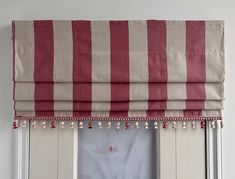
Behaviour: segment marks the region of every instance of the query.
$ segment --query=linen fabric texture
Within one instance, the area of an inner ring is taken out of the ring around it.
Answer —
[[[164,120],[179,119],[190,120],[191,116],[194,120],[209,119],[220,119],[223,107],[224,93],[224,78],[225,74],[224,61],[224,21],[183,21],[161,20],[104,21],[74,20],[36,20],[34,21],[13,21],[12,27],[13,31],[13,51],[14,61],[13,70],[15,113],[15,117],[38,117],[49,117],[53,120],[57,117],[64,117],[64,119],[103,119],[120,120],[120,118],[132,119],[139,118],[146,120]]]

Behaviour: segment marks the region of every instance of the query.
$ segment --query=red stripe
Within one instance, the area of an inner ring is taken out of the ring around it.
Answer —
[[[203,110],[205,108],[204,105],[204,101],[199,100],[195,101],[191,101],[187,100],[186,103],[186,109],[189,110]]]
[[[203,21],[187,21],[186,24],[186,53],[187,73],[187,81],[190,82],[205,82],[206,80],[206,76],[205,55],[205,22]]]
[[[128,117],[128,111],[109,111],[110,115],[110,117],[120,117],[120,118],[124,117]]]
[[[37,81],[47,81],[52,82],[53,80],[53,74],[54,52],[53,31],[53,22],[51,21],[34,21],[34,35],[35,51],[34,72],[34,80]],[[54,84],[52,83],[45,88],[44,88],[36,83],[35,84],[35,99],[40,99],[45,97],[53,101]],[[52,103],[47,106],[50,111],[45,115],[54,116],[54,111],[53,113],[54,108],[53,103]],[[44,115],[37,110],[40,109],[40,103],[35,102],[35,106],[36,116]]]
[[[202,110],[184,110],[184,117],[201,117],[202,115]]]
[[[205,89],[205,84],[203,83],[187,83],[187,100],[206,100]]]
[[[92,74],[92,54],[91,33],[91,26],[90,21],[72,21],[73,41],[73,82],[87,82],[91,82]],[[92,87],[91,83],[90,83],[84,87],[86,88],[81,89],[80,86],[76,85],[73,86],[73,99],[80,99],[84,98],[84,96],[91,101],[92,101]],[[81,115],[81,113],[77,112],[74,110],[74,115],[77,116]],[[87,116],[91,115],[91,112],[87,112],[86,114]],[[74,103],[73,108],[74,109],[76,109],[76,105]],[[89,107],[91,111],[91,104]]]
[[[166,21],[155,21],[149,20],[151,21],[147,21],[147,25],[148,51],[148,58],[149,78],[149,82],[167,82],[167,62],[166,41]],[[157,98],[166,99],[167,99],[167,83],[162,83],[161,85],[161,89],[155,85],[149,85],[149,100],[152,100]],[[168,103],[164,102],[161,107],[166,109],[167,104]],[[148,105],[149,109],[151,108],[151,104]]]
[[[92,101],[91,92],[92,88],[91,87],[91,83],[73,83],[74,94],[73,97],[73,101]],[[89,108],[91,109],[91,105]]]
[[[186,24],[186,53],[187,75],[187,82],[205,82],[206,80],[206,75],[205,54],[205,22],[203,21],[187,21]],[[187,99],[195,98],[200,99],[206,99],[205,91],[205,87],[204,83],[200,83],[199,85],[188,85],[186,86],[187,94]],[[203,101],[199,103],[198,104],[198,108],[204,109],[204,103]],[[192,109],[191,103],[190,102],[186,102],[186,109]],[[198,88],[195,87],[198,86]]]
[[[148,110],[147,113],[147,117],[154,117],[152,118],[157,117],[164,117],[165,115],[165,110],[160,110],[156,111]]]
[[[111,52],[111,82],[125,82],[129,82],[129,44],[128,25],[128,21],[110,21],[110,40],[111,48],[110,46]],[[111,85],[111,101],[120,97],[124,98],[129,99],[129,83],[128,85],[121,85],[117,86]],[[111,103],[111,111],[116,109],[116,106]],[[126,110],[127,112],[129,108],[129,104],[126,105],[122,107],[126,109]],[[126,116],[129,114],[125,111],[122,115]],[[111,112],[109,116],[116,115]]]
[[[159,100],[157,101],[148,101],[148,110],[165,110],[166,108],[166,101],[164,100]]]
[[[111,83],[111,100],[112,102],[117,101],[127,101],[131,100],[129,98],[129,83]],[[128,110],[129,106],[130,105],[125,105],[126,110]],[[113,105],[111,109],[114,109],[115,108]]]

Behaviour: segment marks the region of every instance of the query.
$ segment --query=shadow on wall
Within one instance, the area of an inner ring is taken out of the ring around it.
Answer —
[[[13,166],[12,168],[13,161],[12,161],[14,153],[13,144],[14,140],[13,139],[13,135],[14,133],[12,129],[13,113],[13,102],[12,98],[13,94],[13,90],[12,85],[13,87],[12,78],[12,51],[11,30],[11,26],[0,26],[0,139],[0,157],[1,161],[3,161],[0,168],[0,178],[3,178],[3,176],[8,176],[14,172],[12,172]]]
[[[13,86],[12,79],[12,61],[13,63],[12,56],[12,42],[11,38],[12,34],[11,33],[11,26],[8,26],[4,27],[0,27],[0,117],[1,123],[0,127],[1,131],[4,130],[9,127],[9,124],[11,124],[13,116],[13,99],[13,91],[12,84]]]

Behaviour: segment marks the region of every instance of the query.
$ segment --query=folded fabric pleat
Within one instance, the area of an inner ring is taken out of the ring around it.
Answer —
[[[47,95],[49,87],[54,86],[54,92],[53,99],[58,100],[89,101],[126,101],[161,100],[224,100],[224,90],[223,83],[91,83],[27,83],[16,82],[15,85],[15,100],[51,100],[51,97]],[[121,93],[123,88],[129,88],[129,96],[123,95],[113,96],[111,99],[111,88],[117,89],[117,92]],[[40,92],[45,95],[35,96],[35,85],[40,88]],[[82,93],[90,89],[91,85],[92,100],[91,97]],[[193,89],[194,95],[187,95],[187,90]],[[82,95],[73,96],[73,90],[76,89],[76,92]],[[153,91],[150,96],[149,88]]]
[[[133,102],[115,102],[111,104],[115,106],[114,108],[113,106],[113,111],[124,111],[126,110],[125,106],[129,104],[129,110],[135,111],[154,110],[204,110],[202,109],[211,110],[218,110],[223,109],[223,103],[220,101],[135,101]],[[37,111],[49,111],[51,110],[47,107],[54,104],[54,111],[67,111],[71,110],[76,111],[110,111],[110,102],[83,102],[63,101],[39,101],[37,105],[38,105]],[[18,111],[35,111],[35,106],[34,101],[16,101],[15,108]],[[186,103],[190,104],[190,106],[186,108]],[[203,106],[200,104],[204,103],[204,105]],[[90,109],[90,106],[92,106],[92,109]]]

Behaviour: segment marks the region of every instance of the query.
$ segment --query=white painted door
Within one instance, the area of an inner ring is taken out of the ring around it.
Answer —
[[[49,129],[51,128],[42,129],[40,126],[36,128],[30,128],[30,149],[29,154],[30,152],[29,163],[29,179],[73,179],[74,171],[74,157],[76,157],[74,150],[74,144],[76,145],[74,138],[74,129],[69,128],[69,126],[65,126],[65,128],[61,128]]]

